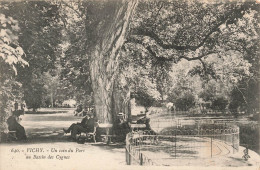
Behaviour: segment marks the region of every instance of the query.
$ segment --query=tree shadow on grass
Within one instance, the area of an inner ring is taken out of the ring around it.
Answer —
[[[62,131],[44,131],[42,132],[32,132],[28,134],[28,138],[27,143],[45,143],[62,142],[70,142],[69,137],[69,136],[64,135],[64,132]]]
[[[32,111],[26,111],[25,114],[54,114],[61,113],[65,113],[70,112],[65,110],[59,111],[57,111],[53,110],[55,111],[36,111],[38,112]]]

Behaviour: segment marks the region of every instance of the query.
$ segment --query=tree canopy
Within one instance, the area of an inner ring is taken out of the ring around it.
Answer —
[[[35,109],[39,107],[49,105],[53,106],[65,99],[74,98],[81,102],[85,101],[89,104],[95,104],[97,115],[105,121],[112,122],[117,112],[124,112],[130,115],[130,98],[135,96],[140,104],[149,107],[157,103],[174,102],[186,110],[192,107],[201,100],[210,101],[215,104],[217,109],[224,108],[223,102],[227,101],[229,108],[235,110],[241,105],[252,111],[259,110],[259,70],[259,5],[254,1],[221,1],[217,2],[193,0],[181,1],[176,0],[150,1],[125,0],[121,1],[81,1],[69,2],[60,0],[55,2],[45,1],[35,1],[1,2],[1,39],[1,88],[12,85],[3,85],[11,80],[21,87],[21,92],[28,106]]]

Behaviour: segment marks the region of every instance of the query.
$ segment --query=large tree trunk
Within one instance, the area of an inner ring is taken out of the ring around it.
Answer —
[[[115,1],[105,0],[107,1],[98,1],[88,2],[87,9],[86,21],[86,25],[87,37],[90,42],[86,43],[89,44],[87,48],[90,59],[90,71],[92,83],[92,87],[94,94],[94,100],[95,104],[96,114],[98,118],[101,122],[109,123],[113,123],[113,114],[117,114],[118,109],[112,109],[114,103],[117,105],[119,101],[112,102],[113,99],[115,78],[117,77],[118,71],[118,54],[120,49],[124,42],[129,23],[130,17],[132,14],[137,3],[137,0]],[[119,100],[116,96],[115,100]]]
[[[120,87],[119,83],[115,82],[112,99],[112,113],[119,113],[121,112],[125,114],[127,119],[130,120],[131,120],[131,111],[130,94],[130,89],[127,87]],[[114,121],[116,120],[116,116],[112,114],[113,118],[113,122]]]

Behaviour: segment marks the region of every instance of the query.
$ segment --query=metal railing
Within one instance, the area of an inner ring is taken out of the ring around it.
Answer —
[[[210,129],[166,129],[155,135],[153,131],[137,131],[128,133],[126,137],[126,163],[129,165],[133,164],[146,165],[164,165],[163,160],[180,159],[189,159],[197,157],[206,158],[212,158],[219,157],[238,152],[239,148],[239,128],[233,125],[231,126],[224,125],[226,126],[218,126],[214,128]]]

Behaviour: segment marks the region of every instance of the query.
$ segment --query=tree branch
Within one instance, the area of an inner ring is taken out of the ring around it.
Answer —
[[[197,57],[192,57],[192,58],[185,56],[180,56],[180,60],[182,58],[188,60],[186,61],[200,60],[204,57],[205,57],[211,54],[215,54],[217,52],[211,51],[213,52],[209,52],[205,54],[201,55]]]
[[[186,50],[190,50],[194,51],[199,48],[202,47],[212,34],[218,31],[219,31],[219,26],[227,22],[233,22],[237,17],[236,13],[241,13],[241,11],[246,10],[250,7],[249,6],[246,2],[245,4],[240,7],[240,8],[233,10],[230,11],[224,14],[220,17],[219,22],[214,25],[211,29],[198,44],[193,46],[191,45],[184,45],[168,44],[164,43],[162,39],[153,31],[144,27],[137,29],[136,30],[134,35],[148,36],[149,37],[155,41],[158,45],[165,49],[173,49],[182,51]],[[240,16],[241,17],[244,15]]]
[[[73,10],[79,17],[83,17],[83,13],[82,15],[79,11],[76,10],[66,2],[65,1],[61,1],[63,4]]]
[[[129,37],[125,43],[134,43],[142,45],[152,56],[165,61],[173,61],[177,60],[173,57],[168,58],[160,56],[156,56],[158,55],[152,50],[151,46],[144,44],[142,40],[132,37]],[[192,57],[192,58],[185,56],[184,55],[179,57],[179,59],[183,59],[181,58],[188,60],[186,61],[200,60],[204,57],[205,57],[211,54],[215,54],[216,52],[214,51],[210,51],[212,52],[209,52],[205,54],[201,55],[197,57]]]
[[[203,59],[199,59],[199,60],[201,63],[203,67],[204,71],[205,74],[207,71],[207,69],[206,64],[201,60]]]

